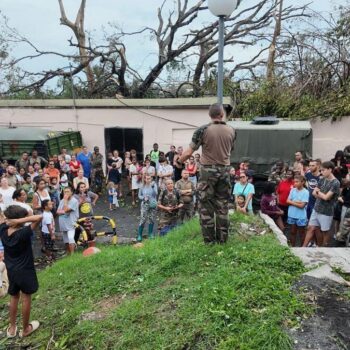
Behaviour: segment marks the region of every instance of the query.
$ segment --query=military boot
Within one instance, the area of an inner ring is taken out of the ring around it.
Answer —
[[[140,242],[142,241],[142,237],[143,229],[144,228],[141,224],[138,228],[138,230],[137,241]]]
[[[152,223],[151,222],[148,226],[148,237],[149,239],[153,239],[154,238],[153,227],[154,229],[154,224]]]

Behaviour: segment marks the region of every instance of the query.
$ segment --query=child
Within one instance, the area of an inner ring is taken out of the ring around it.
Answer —
[[[69,186],[69,181],[68,177],[67,172],[66,170],[62,170],[60,174],[60,192],[62,195],[63,197],[63,192],[65,188]]]
[[[289,195],[287,200],[288,208],[288,218],[287,222],[291,225],[290,238],[291,245],[294,247],[296,246],[296,241],[297,235],[299,232],[301,245],[302,245],[305,239],[305,228],[307,224],[307,212],[306,210],[309,198],[309,194],[308,190],[304,187],[306,181],[304,177],[305,176],[297,175],[294,178],[294,187],[291,191]]]
[[[236,203],[236,210],[239,212],[241,212],[245,214],[247,213],[243,210],[240,210],[244,208],[246,199],[245,195],[241,194],[239,194],[238,196],[237,194]]]
[[[109,210],[114,210],[118,207],[119,207],[118,197],[118,193],[116,189],[117,185],[116,186],[113,182],[109,182],[107,186],[108,192],[109,206]]]
[[[50,197],[53,202],[54,206],[54,209],[57,210],[60,200],[59,186],[58,179],[57,177],[50,177],[49,193]]]
[[[42,219],[42,215],[27,216],[27,210],[17,205],[10,205],[4,213],[7,219],[6,224],[0,225],[0,235],[4,248],[5,263],[7,268],[9,283],[8,293],[11,295],[10,304],[10,324],[7,329],[7,337],[12,338],[16,337],[17,331],[16,321],[18,304],[21,295],[22,301],[22,314],[23,330],[18,334],[22,337],[28,336],[36,330],[39,326],[39,322],[35,321],[29,322],[31,307],[31,295],[35,293],[38,289],[38,282],[34,266],[34,261],[31,240],[33,235],[33,231]],[[28,226],[22,226],[28,222],[32,223]]]
[[[49,260],[53,260],[53,250],[55,239],[55,225],[54,218],[52,212],[53,206],[53,202],[49,200],[43,200],[42,203],[43,216],[42,221],[41,229],[42,239],[44,243],[45,254]]]
[[[22,188],[27,194],[27,199],[28,203],[32,203],[34,193],[34,189],[31,176],[29,175],[31,174],[25,174],[23,178],[24,178],[24,185],[23,183]]]
[[[274,182],[267,182],[264,188],[264,191],[261,200],[260,204],[261,212],[269,216],[274,220],[276,224],[280,229],[283,232],[285,228],[284,225],[282,217],[283,217],[284,213],[282,209],[277,206],[277,199],[275,194],[275,190],[276,186]]]

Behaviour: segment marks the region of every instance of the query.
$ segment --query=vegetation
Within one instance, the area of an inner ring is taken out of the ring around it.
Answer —
[[[301,263],[288,249],[279,245],[273,235],[253,236],[232,235],[227,245],[206,246],[202,243],[198,221],[194,220],[173,231],[164,238],[146,242],[143,248],[137,249],[131,246],[117,247],[103,247],[100,254],[87,258],[79,254],[64,259],[39,273],[40,289],[34,298],[32,318],[42,321],[42,327],[24,342],[41,349],[243,349],[287,350],[291,348],[291,342],[284,328],[295,325],[300,315],[306,312],[305,306],[300,297],[291,292],[291,286],[304,270]],[[0,326],[5,330],[7,313],[2,307]],[[243,217],[234,215],[232,229],[234,233]],[[11,342],[0,339],[0,347]],[[244,217],[244,221],[249,223],[252,219]]]

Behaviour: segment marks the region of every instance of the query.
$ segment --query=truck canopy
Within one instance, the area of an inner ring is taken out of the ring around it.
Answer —
[[[306,121],[280,121],[276,124],[269,125],[259,124],[254,124],[249,121],[231,121],[227,123],[236,130],[237,137],[234,150],[231,154],[231,162],[236,166],[244,160],[250,161],[250,167],[258,173],[265,173],[270,171],[271,167],[275,164],[277,160],[282,160],[289,163],[294,159],[294,153],[299,150],[311,158],[312,154],[312,128],[310,122]]]
[[[67,132],[61,131],[54,131],[47,129],[28,127],[16,127],[14,128],[0,128],[0,157],[4,159],[13,160],[18,159],[23,152],[30,152],[34,149],[38,150],[39,155],[46,157],[51,156],[54,154],[59,154],[61,148],[66,148],[69,150],[75,150],[82,146],[82,140],[80,132],[75,132],[71,131]]]

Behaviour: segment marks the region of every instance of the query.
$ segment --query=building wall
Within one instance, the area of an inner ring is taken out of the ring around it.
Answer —
[[[140,111],[135,109],[119,109],[101,108],[97,109],[89,108],[73,110],[74,109],[12,108],[2,108],[0,111],[0,126],[8,126],[10,122],[15,126],[26,126],[48,128],[55,131],[80,130],[85,144],[91,149],[97,144],[100,148],[101,153],[105,153],[105,139],[104,132],[105,128],[117,127],[126,128],[143,128],[143,148],[146,153],[151,150],[154,142],[158,143],[161,150],[168,151],[171,144],[187,147],[190,141],[190,136],[195,128],[208,122],[210,120],[206,109],[201,108],[195,109],[149,109]],[[178,130],[184,130],[184,133],[178,132]]]
[[[320,158],[323,160],[329,160],[333,158],[337,150],[343,150],[346,146],[350,144],[350,117],[343,117],[341,120],[333,122],[330,120],[321,121],[320,119],[314,120],[311,123],[313,131],[313,158]]]
[[[16,126],[26,126],[47,128],[57,131],[80,130],[85,144],[91,149],[97,144],[100,148],[101,152],[105,152],[104,130],[111,127],[134,128],[143,128],[143,146],[144,152],[150,151],[154,142],[159,143],[161,150],[167,151],[171,144],[187,147],[194,129],[208,122],[209,118],[206,108],[184,108],[180,109],[160,108],[145,109],[121,108],[80,108],[75,111],[68,108],[0,108],[0,126],[7,126],[11,123]],[[316,120],[311,121],[313,132],[313,157],[325,160],[332,159],[337,149],[342,149],[350,143],[350,117],[345,117],[336,122]]]

